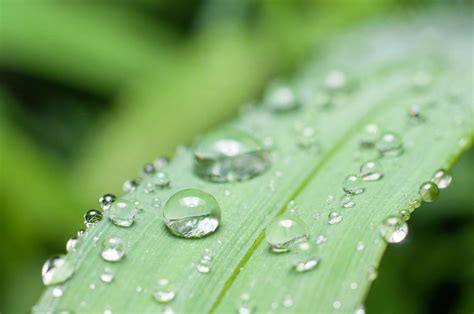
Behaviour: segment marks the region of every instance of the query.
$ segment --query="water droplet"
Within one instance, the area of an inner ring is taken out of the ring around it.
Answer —
[[[135,205],[131,202],[127,200],[122,199],[115,202],[110,206],[109,211],[109,220],[114,224],[121,227],[129,227],[133,224],[135,217],[138,212],[138,210]]]
[[[159,157],[161,158],[157,158],[153,163],[154,166],[156,170],[162,170],[167,167],[170,161],[168,157]]]
[[[425,202],[431,202],[435,201],[438,197],[439,195],[439,191],[438,187],[435,183],[431,182],[424,182],[420,187],[419,189],[419,193],[421,197],[421,199]]]
[[[126,192],[131,192],[135,190],[139,185],[139,181],[135,180],[128,180],[124,182],[123,187],[123,191]]]
[[[230,196],[231,195],[231,191],[229,189],[225,189],[224,191],[224,195],[226,196]]]
[[[331,225],[339,224],[343,219],[343,216],[337,211],[331,211],[328,215],[328,224]]]
[[[367,271],[367,278],[369,282],[370,282],[374,281],[377,277],[378,276],[378,272],[376,268],[372,266],[370,266]]]
[[[72,276],[74,272],[74,268],[71,262],[67,260],[65,255],[59,255],[61,256],[56,256],[49,259],[45,262],[42,268],[42,280],[45,285],[52,285],[61,283],[66,281]]]
[[[411,215],[410,210],[408,209],[401,209],[399,212],[400,217],[405,221],[408,221],[410,219]]]
[[[292,297],[290,295],[286,295],[283,300],[283,305],[285,308],[289,308],[293,306],[294,305],[294,301]]]
[[[315,129],[311,127],[303,127],[299,134],[298,143],[299,147],[300,147],[307,150],[312,149],[314,149],[318,147],[318,143]]]
[[[295,93],[291,87],[281,84],[277,84],[272,87],[268,92],[265,97],[264,102],[265,106],[271,110],[278,113],[286,112],[294,110],[300,107],[300,102],[297,98]]]
[[[148,183],[147,183],[143,190],[146,194],[150,194],[155,192],[156,190],[156,185],[150,182]]]
[[[367,162],[363,163],[360,168],[360,176],[362,177],[363,181],[376,181],[382,178],[383,176],[383,169],[379,161],[369,161]]]
[[[325,208],[330,211],[336,209],[336,198],[332,195],[328,195],[325,202]]]
[[[77,236],[79,238],[81,238],[85,236],[86,232],[86,230],[84,229],[80,229],[79,231],[78,229]]]
[[[84,214],[84,223],[87,228],[89,228],[96,224],[97,223],[102,220],[103,216],[103,215],[100,211],[93,209],[89,210]]]
[[[114,278],[114,275],[112,269],[108,267],[105,267],[101,275],[100,274],[100,278],[103,282],[108,283],[112,282]]]
[[[146,163],[143,167],[143,173],[146,175],[150,175],[154,174],[156,170],[153,164],[151,163]]]
[[[362,304],[360,306],[359,304],[356,308],[354,313],[357,314],[364,314],[366,313],[365,308]]]
[[[325,235],[321,234],[317,236],[315,240],[315,243],[318,245],[320,245],[326,242],[327,241],[327,237]]]
[[[175,312],[171,307],[167,306],[166,307],[165,306],[161,312],[163,314],[175,314]]]
[[[161,172],[157,172],[155,180],[155,183],[158,188],[163,189],[169,187],[171,181],[167,173],[163,172],[159,171]]]
[[[62,288],[58,287],[54,287],[51,292],[53,297],[58,298],[62,296],[63,295],[63,291]]]
[[[388,157],[393,157],[401,155],[403,152],[403,148],[402,141],[399,135],[395,133],[391,132],[383,133],[376,143],[376,147],[383,156]]]
[[[125,245],[122,239],[121,239],[117,237],[112,237],[105,239],[102,243],[102,248],[101,255],[104,260],[111,262],[115,262],[119,261],[124,257],[125,253]]]
[[[452,179],[452,177],[448,170],[442,169],[438,169],[440,170],[437,170],[433,176],[432,175],[431,181],[435,183],[439,189],[444,189],[448,187],[451,183]]]
[[[290,262],[291,264],[297,272],[305,272],[313,269],[319,264],[319,260],[316,257],[316,250],[317,252],[316,246],[311,243],[312,242],[304,241],[296,244],[292,250],[290,257]]]
[[[67,241],[66,246],[66,250],[68,253],[71,252],[75,251],[76,247],[77,247],[78,241],[77,237],[72,237]]]
[[[363,182],[362,178],[357,175],[353,174],[348,176],[343,180],[342,184],[342,188],[346,193],[354,195],[360,194],[364,192],[365,191],[365,187],[363,186]]]
[[[415,105],[410,106],[408,110],[409,123],[413,125],[417,125],[421,123],[425,120],[422,114],[421,113],[421,108],[419,105],[415,104]]]
[[[112,310],[108,309],[105,309],[104,312],[104,314],[112,314]]]
[[[109,209],[112,203],[116,200],[116,196],[112,194],[106,194],[99,198],[99,203],[101,208],[105,211]]]
[[[236,129],[227,128],[211,134],[207,136],[196,146],[194,151],[195,163],[195,172],[201,177],[210,181],[217,182],[227,182],[248,180],[265,172],[270,165],[268,153],[260,141],[248,134]]]
[[[340,90],[346,87],[347,81],[347,79],[345,73],[339,70],[331,70],[327,75],[325,79],[325,87],[331,90]]]
[[[357,282],[353,282],[350,284],[350,288],[353,290],[357,289],[358,287],[358,286]]]
[[[285,252],[289,251],[290,247],[295,244],[308,238],[308,229],[306,225],[300,218],[295,215],[287,215],[289,214],[277,217],[267,226],[266,233],[266,240],[271,247],[274,252]]]
[[[186,238],[200,238],[215,232],[219,225],[221,216],[221,209],[215,198],[211,195],[203,191],[196,189],[186,189],[176,193],[169,198],[164,208],[163,215],[164,220],[167,226],[172,233],[178,236]]]
[[[388,216],[383,222],[380,226],[379,230],[382,237],[387,243],[398,243],[404,240],[408,232],[408,226],[404,220],[398,216]]]
[[[340,202],[342,208],[351,208],[355,206],[355,203],[353,199],[353,196],[349,194],[346,194],[341,197]]]
[[[377,141],[380,137],[381,133],[380,127],[376,124],[371,123],[371,124],[366,125],[361,136],[360,141],[360,145],[364,147],[373,147]]]
[[[364,244],[362,241],[360,241],[358,242],[356,247],[357,251],[361,251],[365,249],[365,245]]]
[[[158,287],[154,290],[153,295],[154,298],[157,302],[162,303],[168,303],[172,301],[175,297],[176,296],[176,292],[174,290],[170,285],[169,281],[167,279],[163,278],[161,279],[160,279],[158,283]]]
[[[246,293],[242,293],[240,297],[239,304],[237,311],[240,314],[249,314],[253,313],[253,307],[249,304],[250,298],[250,294]]]
[[[333,308],[336,309],[340,309],[342,305],[343,304],[339,301],[337,300],[333,302]]]
[[[252,308],[247,304],[241,304],[238,308],[237,310],[238,314],[251,314],[252,312]]]

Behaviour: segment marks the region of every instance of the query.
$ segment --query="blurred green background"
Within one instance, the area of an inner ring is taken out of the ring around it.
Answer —
[[[160,156],[172,156],[177,145],[190,143],[193,137],[234,116],[241,105],[258,97],[270,79],[293,74],[320,47],[369,20],[397,14],[417,14],[436,6],[449,11],[456,6],[472,10],[471,1],[442,2],[381,0],[285,1],[274,0],[128,1],[4,1],[0,1],[0,184],[2,263],[0,313],[27,313],[41,293],[40,267],[47,257],[65,250],[65,241],[82,227],[82,215],[87,209],[98,207],[98,197],[107,192],[120,194],[123,181],[137,176],[143,164]],[[367,308],[370,313],[465,313],[473,311],[474,279],[474,224],[472,188],[473,157],[471,152],[455,170],[455,182],[436,204],[420,208],[410,223],[411,235],[407,243],[389,249],[380,268],[379,277],[368,297]]]

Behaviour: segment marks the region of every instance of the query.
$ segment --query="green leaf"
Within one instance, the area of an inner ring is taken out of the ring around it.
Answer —
[[[229,125],[250,133],[263,140],[272,139],[271,169],[262,175],[244,182],[222,184],[210,183],[195,176],[193,170],[193,156],[190,150],[180,149],[166,170],[171,179],[171,187],[151,194],[144,191],[151,178],[144,176],[141,187],[121,198],[140,202],[142,209],[131,228],[119,228],[105,219],[88,230],[75,251],[68,254],[66,259],[76,266],[75,274],[61,286],[64,293],[60,298],[52,297],[52,286],[46,290],[34,311],[41,312],[63,309],[79,312],[156,312],[166,308],[153,300],[152,294],[160,278],[168,278],[176,290],[176,298],[167,305],[177,313],[236,312],[241,293],[250,293],[249,305],[258,312],[267,312],[278,306],[275,312],[331,312],[336,309],[351,313],[362,303],[371,283],[370,276],[376,270],[386,246],[379,234],[378,226],[388,215],[395,215],[419,198],[418,189],[438,168],[451,168],[459,156],[472,142],[472,123],[469,119],[472,108],[471,48],[468,17],[461,15],[435,15],[429,18],[412,21],[401,20],[370,25],[366,28],[340,39],[298,75],[293,84],[297,95],[310,95],[300,109],[285,113],[272,113],[264,106],[250,108]],[[375,123],[385,130],[398,133],[403,141],[404,152],[401,156],[380,158],[384,176],[378,181],[365,183],[366,191],[354,197],[356,207],[340,209],[343,219],[339,224],[329,226],[325,204],[328,195],[342,196],[341,182],[347,175],[358,172],[361,163],[374,156],[361,149],[359,142],[368,123]],[[187,240],[175,237],[165,228],[160,211],[153,206],[157,199],[164,203],[173,193],[188,188],[198,188],[212,194],[222,207],[222,222],[216,233],[200,240]],[[285,212],[288,202],[296,200],[300,217],[309,225],[312,239],[323,234],[328,240],[318,246],[318,256],[321,261],[317,268],[306,273],[297,273],[288,264],[288,254],[272,254],[264,240],[266,225],[277,215]],[[313,94],[327,90],[325,79],[332,70],[342,70],[348,80],[346,87],[335,92],[327,108],[315,107]],[[126,258],[115,264],[105,262],[100,256],[102,240],[110,236],[118,236],[126,242]],[[195,266],[206,249],[214,254],[209,274],[196,272]],[[304,128],[313,128],[316,135],[317,145],[301,148],[301,133]],[[103,283],[99,277],[105,267],[111,267],[116,277],[111,283]],[[420,118],[408,117],[414,105],[420,106]],[[356,250],[360,242],[365,249]]]

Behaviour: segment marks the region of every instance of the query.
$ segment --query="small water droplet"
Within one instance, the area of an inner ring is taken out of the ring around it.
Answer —
[[[410,106],[408,110],[409,123],[413,125],[417,125],[421,123],[425,120],[421,112],[421,108],[419,105],[415,104],[415,105]]]
[[[89,287],[91,290],[95,290],[96,286],[95,283],[91,283],[89,286]]]
[[[122,199],[115,202],[110,206],[109,211],[109,220],[114,224],[121,227],[129,227],[133,224],[135,217],[138,212],[138,210],[135,205],[131,202],[127,200]]]
[[[296,244],[292,249],[290,257],[290,262],[291,264],[297,272],[305,272],[314,269],[319,263],[319,259],[316,258],[316,252],[317,250],[315,245],[308,241],[303,241]]]
[[[104,312],[104,314],[112,314],[112,310],[108,309],[105,309]]]
[[[146,194],[150,194],[155,192],[156,190],[156,185],[150,182],[148,183],[147,183],[143,190]]]
[[[344,194],[346,195],[341,196],[340,203],[342,208],[351,208],[355,206],[355,201],[353,200],[353,196],[349,194]]]
[[[214,255],[210,250],[206,249],[203,253],[200,260],[195,266],[196,270],[201,273],[206,274],[210,272],[211,270],[211,263],[213,259]]]
[[[333,302],[333,308],[336,309],[336,310],[341,308],[342,304],[340,301],[337,300]]]
[[[350,288],[353,290],[355,290],[359,287],[358,286],[357,282],[353,282],[350,284]]]
[[[325,208],[330,211],[336,209],[336,198],[332,195],[328,195],[325,202]]]
[[[381,131],[380,127],[376,124],[371,123],[371,124],[366,125],[361,136],[360,141],[360,145],[363,147],[369,148],[374,146],[377,141],[380,137],[381,133]]]
[[[360,306],[359,304],[356,308],[354,313],[357,314],[364,314],[366,313],[365,308],[362,304]]]
[[[100,274],[100,278],[103,282],[108,283],[112,282],[114,278],[114,275],[112,269],[109,267],[105,267],[101,275]]]
[[[411,215],[410,210],[408,209],[401,209],[399,212],[400,217],[405,221],[408,221],[410,219]]]
[[[296,109],[300,107],[300,102],[297,97],[293,89],[288,86],[281,84],[274,84],[269,90],[265,96],[264,102],[265,106],[274,112],[281,113],[291,111]]]
[[[168,280],[164,278],[163,278],[158,281],[158,287],[154,290],[153,295],[154,298],[157,302],[162,303],[168,303],[172,301],[175,298],[176,294],[175,290],[172,288]]]
[[[152,202],[152,206],[156,208],[160,208],[162,207],[162,203],[160,199],[155,197],[156,198],[153,198]]]
[[[320,245],[326,242],[327,241],[327,237],[325,235],[321,234],[317,236],[315,240],[315,243],[318,245]]]
[[[95,209],[89,209],[84,215],[84,223],[87,228],[89,228],[96,224],[97,223],[102,220],[103,216],[103,214],[99,211]]]
[[[399,135],[395,133],[391,132],[383,133],[376,143],[376,147],[383,156],[388,157],[393,157],[401,155],[403,152],[403,148],[402,141]]]
[[[175,314],[175,312],[171,307],[167,306],[166,307],[165,306],[161,312],[161,314]]]
[[[292,297],[290,295],[286,295],[283,300],[283,305],[285,308],[289,308],[293,306],[294,305],[294,301]]]
[[[139,185],[139,181],[137,180],[128,180],[124,182],[123,187],[123,191],[126,192],[131,192],[135,190]]]
[[[340,90],[346,87],[347,81],[346,74],[343,72],[339,70],[331,70],[327,75],[325,79],[325,87],[331,90]]]
[[[53,297],[58,298],[59,298],[63,295],[63,291],[62,288],[58,287],[54,287],[51,292]]]
[[[398,243],[404,240],[408,232],[408,226],[404,220],[398,216],[388,216],[383,222],[380,226],[379,230],[382,237],[387,243]]]
[[[155,173],[156,171],[156,170],[153,164],[151,163],[146,163],[143,167],[143,173],[146,175],[151,175]]]
[[[365,249],[365,245],[364,244],[362,241],[360,241],[358,242],[356,247],[357,251],[361,251]]]
[[[99,198],[99,204],[101,208],[105,211],[109,209],[112,203],[116,200],[116,196],[112,194],[105,194]]]
[[[224,195],[226,196],[230,196],[231,195],[231,191],[229,189],[225,189],[224,191]]]
[[[77,237],[72,237],[67,241],[66,246],[66,250],[68,253],[71,252],[75,251],[76,247],[77,247],[78,241]]]
[[[268,153],[260,141],[248,134],[236,129],[226,128],[214,133],[210,134],[200,141],[194,150],[195,166],[194,168],[197,175],[207,180],[215,182],[223,182],[242,181],[250,179],[261,174],[266,171],[270,164]]]
[[[343,219],[343,216],[337,211],[331,211],[328,215],[328,224],[331,225],[339,224]]]
[[[361,178],[362,176],[363,181],[376,181],[382,178],[383,176],[383,169],[381,164],[377,161],[369,161],[362,164],[359,171]]]
[[[102,248],[101,255],[104,260],[111,262],[116,262],[121,260],[125,255],[125,245],[122,239],[121,239],[117,237],[112,237],[105,239],[102,243]]]
[[[168,157],[160,157],[153,161],[153,164],[156,170],[162,170],[167,167],[170,161]]]
[[[274,218],[267,227],[266,232],[266,240],[274,252],[285,252],[289,251],[290,247],[295,244],[308,238],[308,229],[306,225],[298,216],[289,214],[281,216]]]
[[[448,187],[451,183],[452,181],[452,177],[448,170],[442,169],[438,169],[434,174],[431,179],[432,182],[436,184],[439,189],[444,189]]]
[[[376,268],[372,266],[370,266],[367,271],[367,278],[369,282],[370,282],[374,281],[377,277],[378,276],[378,272]]]
[[[156,186],[161,189],[168,188],[170,185],[171,181],[167,173],[160,171],[161,172],[157,172],[156,176],[155,181]]]
[[[67,260],[65,255],[59,255],[61,256],[56,256],[49,259],[45,262],[42,268],[42,280],[45,286],[52,285],[61,283],[66,281],[72,276],[74,272],[74,268],[71,262]]]
[[[348,176],[343,180],[342,184],[342,188],[346,193],[354,195],[360,194],[364,192],[365,191],[365,187],[363,185],[363,181],[361,177],[357,175],[353,174]]]
[[[203,191],[196,189],[186,189],[176,193],[169,198],[164,208],[163,215],[164,220],[169,230],[175,235],[186,238],[201,238],[215,232],[219,225],[221,217],[221,209],[215,198],[211,195]]]
[[[431,202],[435,201],[438,197],[439,195],[439,191],[438,187],[435,183],[427,181],[422,184],[419,189],[419,193],[421,197],[421,199],[425,202]]]

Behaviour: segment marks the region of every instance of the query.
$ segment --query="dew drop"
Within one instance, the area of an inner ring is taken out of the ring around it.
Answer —
[[[71,262],[67,260],[65,255],[59,255],[61,256],[56,256],[49,259],[45,262],[42,268],[42,280],[45,286],[52,285],[62,283],[69,279],[74,273],[74,268]]]
[[[175,312],[171,307],[167,306],[166,307],[165,306],[161,312],[163,314],[175,314]]]
[[[451,183],[452,181],[452,177],[448,170],[442,169],[438,169],[434,174],[431,179],[431,181],[435,183],[439,189],[444,189],[448,187]]]
[[[295,244],[308,238],[308,229],[306,225],[300,218],[295,215],[288,214],[274,218],[267,227],[266,232],[266,240],[274,252],[285,252],[289,251],[291,246]]]
[[[139,181],[135,180],[128,180],[124,182],[123,187],[123,191],[126,192],[131,192],[135,190],[139,185]]]
[[[325,79],[325,87],[331,90],[339,90],[345,88],[345,87],[347,83],[347,79],[345,73],[339,70],[331,70],[327,75]]]
[[[356,308],[354,313],[357,314],[364,314],[366,313],[365,308],[363,305],[358,305]]]
[[[268,153],[260,141],[248,134],[236,129],[226,128],[209,135],[199,142],[194,151],[195,166],[194,167],[196,174],[204,179],[214,182],[223,182],[244,181],[259,175],[266,171],[270,164]]]
[[[176,296],[176,292],[172,288],[168,280],[164,278],[161,278],[158,283],[158,287],[154,290],[153,295],[154,298],[157,302],[162,303],[168,303],[172,301],[175,297]]]
[[[328,195],[325,202],[325,208],[330,211],[336,209],[336,198],[332,195]]]
[[[72,237],[67,241],[66,246],[66,252],[71,252],[75,251],[76,247],[77,247],[78,241],[77,237]]]
[[[379,230],[382,237],[387,243],[398,243],[404,240],[408,232],[408,226],[402,218],[398,216],[388,216],[383,222],[380,226]]]
[[[337,211],[331,211],[328,215],[328,224],[331,225],[339,224],[343,219],[343,216]]]
[[[125,253],[125,245],[122,239],[121,239],[117,237],[111,237],[106,239],[102,242],[102,246],[101,257],[105,260],[111,262],[115,262],[119,261],[124,257]]]
[[[133,224],[135,217],[138,212],[138,210],[135,205],[131,202],[127,200],[118,200],[111,205],[109,209],[109,220],[114,224],[121,227],[129,227]]]
[[[153,164],[151,163],[146,163],[143,167],[143,173],[146,175],[151,175],[155,173],[156,171],[156,170]]]
[[[112,203],[116,200],[116,196],[112,194],[105,194],[99,198],[99,204],[101,208],[105,211],[109,209]]]
[[[318,144],[318,142],[315,129],[311,127],[303,127],[301,131],[300,132],[298,139],[298,146],[306,150],[317,148]]]
[[[355,206],[355,201],[353,200],[353,196],[349,194],[346,194],[341,197],[340,202],[342,208],[351,208]]]
[[[170,186],[171,181],[167,173],[163,172],[159,171],[161,172],[157,172],[156,176],[155,183],[158,188],[162,189],[166,188]]]
[[[363,185],[363,181],[361,177],[357,175],[353,174],[348,176],[343,180],[342,184],[342,188],[346,193],[354,195],[360,194],[364,192],[365,191],[365,187]]]
[[[438,197],[439,195],[439,191],[438,187],[435,183],[428,181],[422,184],[419,189],[419,193],[421,197],[421,199],[425,202],[431,202],[435,201]]]
[[[317,236],[315,240],[315,243],[318,245],[320,245],[326,242],[327,241],[327,237],[325,235],[321,234]]]
[[[186,238],[201,238],[215,232],[219,225],[221,217],[221,209],[216,199],[210,194],[198,189],[186,189],[176,193],[167,201],[163,211],[163,218],[169,230],[175,235]]]
[[[200,273],[206,274],[210,272],[211,270],[211,263],[213,259],[214,255],[210,250],[206,249],[203,253],[200,260],[196,265],[196,270]]]
[[[350,284],[350,288],[353,290],[355,290],[359,287],[358,286],[357,282],[353,282]]]
[[[96,224],[97,223],[102,220],[103,216],[103,214],[99,211],[95,209],[89,209],[84,215],[84,223],[87,228],[89,228]]]
[[[108,267],[105,267],[101,275],[100,274],[100,278],[103,282],[108,283],[112,282],[114,278],[114,275],[112,269]]]
[[[356,247],[357,251],[361,251],[365,249],[365,245],[364,244],[362,241],[360,241],[358,242]]]
[[[376,124],[371,123],[371,124],[366,125],[361,136],[360,141],[360,145],[363,147],[373,147],[377,141],[380,137],[381,133],[380,127]]]
[[[154,166],[156,170],[162,170],[167,167],[170,161],[169,158],[165,157],[159,157],[161,158],[157,158],[153,163]]]
[[[58,298],[62,296],[63,295],[63,291],[62,288],[58,287],[54,287],[51,292],[53,297]]]
[[[367,278],[369,282],[370,282],[374,281],[377,277],[378,276],[378,272],[376,268],[372,266],[370,266],[367,271]]]
[[[410,219],[411,215],[410,210],[408,209],[401,209],[399,212],[400,217],[405,221],[408,221]]]
[[[237,312],[239,314],[252,314],[252,308],[247,304],[242,304],[238,307]]]
[[[336,309],[336,310],[341,308],[342,304],[340,301],[337,300],[333,302],[333,308]]]
[[[300,102],[297,97],[293,89],[288,86],[281,84],[277,84],[270,89],[265,96],[264,103],[267,108],[274,112],[281,113],[291,111],[296,109],[300,107]]]
[[[81,238],[85,236],[86,232],[86,230],[84,229],[80,229],[79,231],[78,229],[77,236],[79,238]]]
[[[294,305],[294,301],[292,297],[290,295],[286,295],[284,298],[283,302],[283,306],[286,308],[289,308],[293,306]]]
[[[388,157],[393,157],[401,155],[403,152],[403,148],[402,141],[399,135],[395,133],[391,132],[383,133],[376,143],[376,147],[383,156]]]
[[[383,169],[379,161],[369,161],[362,164],[359,171],[361,178],[362,176],[363,181],[376,181],[382,178],[383,176]]]
[[[319,259],[316,258],[316,253],[317,249],[315,245],[308,241],[304,241],[296,244],[292,250],[290,257],[290,263],[297,272],[305,272],[314,269],[319,263]]]

